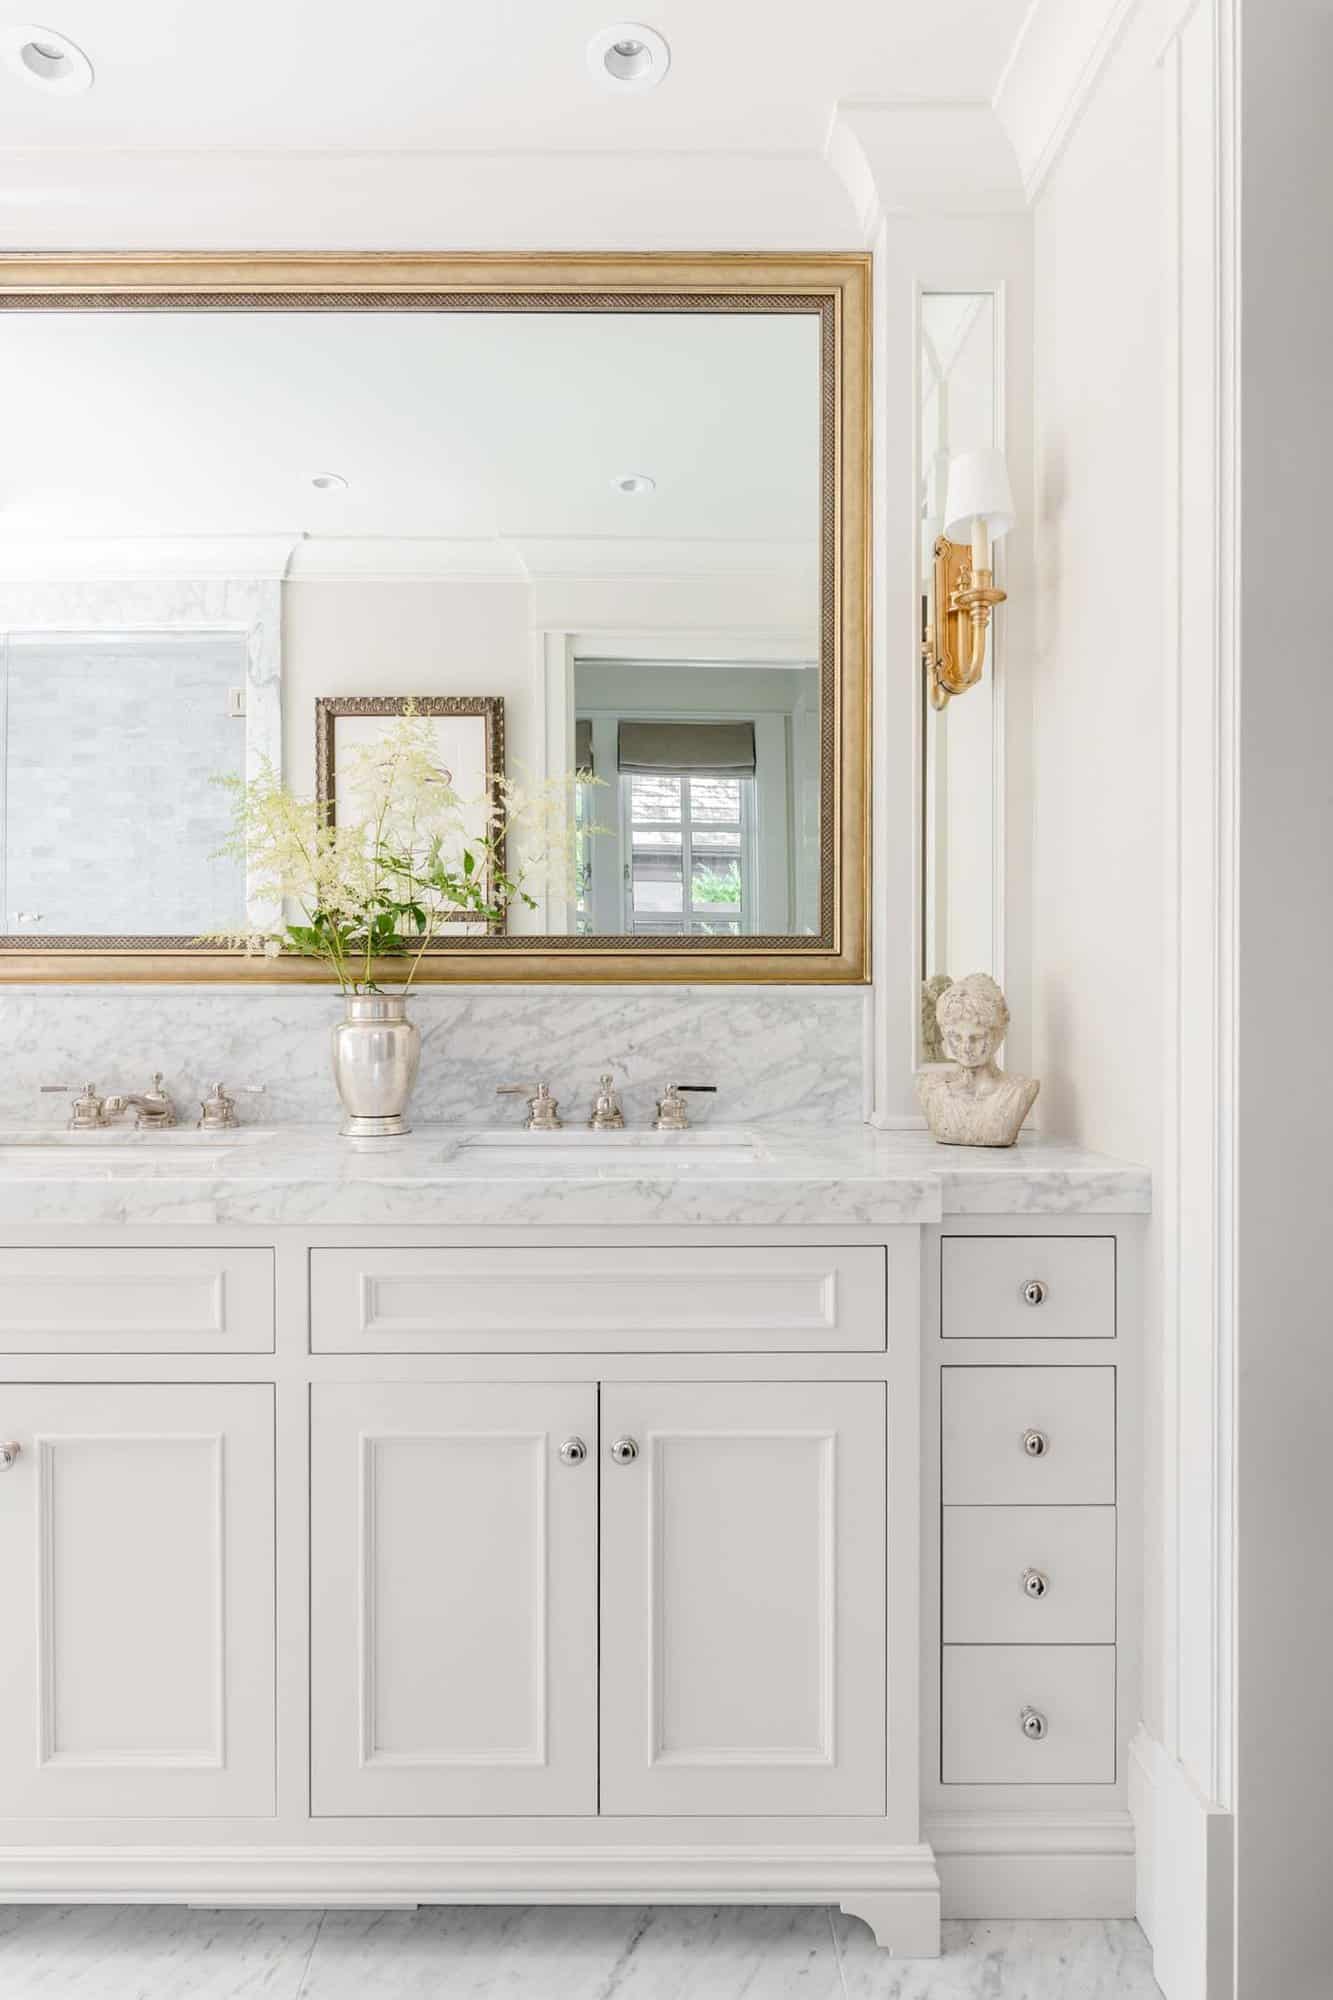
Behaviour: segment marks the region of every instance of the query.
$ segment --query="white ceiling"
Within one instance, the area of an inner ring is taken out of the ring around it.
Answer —
[[[227,0],[224,5],[183,4],[177,0],[43,0],[42,23],[75,39],[92,60],[97,81],[83,96],[45,92],[0,69],[0,151],[38,148],[352,152],[385,150],[628,151],[819,149],[835,102],[855,98],[990,101],[1029,5],[1022,0],[644,0],[644,18],[671,43],[672,70],[661,88],[643,95],[614,95],[594,81],[583,61],[588,36],[618,17],[614,0],[404,0],[381,10],[343,0]]]
[[[521,541],[587,540],[790,545],[793,560],[813,548],[818,521],[818,370],[816,322],[809,316],[86,313],[0,316],[0,378],[8,386],[0,476],[0,542],[39,543],[86,537],[311,535]],[[649,496],[623,497],[610,483],[623,473],[648,473],[658,484]],[[325,471],[347,478],[346,492],[317,492],[310,480]]]

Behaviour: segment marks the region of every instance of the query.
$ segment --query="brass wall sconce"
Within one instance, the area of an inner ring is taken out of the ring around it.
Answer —
[[[957,454],[950,462],[945,513],[945,532],[934,542],[931,614],[923,646],[930,703],[938,711],[981,680],[988,632],[993,607],[1005,601],[1007,593],[994,585],[990,546],[1011,528],[1015,513],[1003,453],[989,448]]]

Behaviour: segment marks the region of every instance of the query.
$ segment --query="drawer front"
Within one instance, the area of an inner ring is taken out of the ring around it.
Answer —
[[[1005,1338],[1114,1339],[1116,1334],[1116,1245],[1114,1237],[943,1237],[941,1246],[942,1334],[945,1339]]]
[[[946,1644],[1110,1644],[1116,1637],[1116,1513],[1113,1507],[1010,1507],[946,1507],[943,1522],[943,1636]]]
[[[1111,1367],[975,1367],[945,1367],[942,1371],[942,1453],[943,1499],[946,1505],[1110,1505],[1115,1499],[1115,1369]]]
[[[268,1353],[274,1349],[274,1252],[265,1248],[204,1249],[58,1248],[0,1249],[0,1353],[149,1354]]]
[[[415,1353],[884,1350],[886,1339],[886,1251],[880,1247],[733,1248],[698,1246],[657,1248],[405,1249],[316,1249],[311,1252],[311,1346],[315,1352]]]
[[[1111,1784],[1116,1778],[1116,1672],[1113,1646],[946,1646],[943,1655],[943,1782],[947,1784]],[[1042,1732],[1034,1737],[1025,1731],[1025,1715]]]

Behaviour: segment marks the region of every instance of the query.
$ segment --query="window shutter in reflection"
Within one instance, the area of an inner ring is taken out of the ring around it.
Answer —
[[[696,776],[754,776],[756,766],[755,729],[750,721],[685,722],[623,719],[618,726],[618,768],[622,774],[650,775],[665,771]]]

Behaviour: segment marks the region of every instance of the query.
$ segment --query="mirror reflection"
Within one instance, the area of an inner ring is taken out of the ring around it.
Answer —
[[[813,311],[119,311],[7,311],[0,319],[0,363],[25,392],[11,402],[0,491],[0,629],[6,717],[1,749],[3,924],[11,948],[98,935],[182,941],[245,921],[244,864],[219,859],[229,806],[211,778],[254,773],[267,758],[304,797],[319,797],[318,704],[341,703],[338,728],[365,736],[412,699],[447,704],[448,761],[484,799],[497,777],[542,782],[574,773],[575,868],[506,920],[511,932],[699,939],[818,934],[821,918],[820,339]]]

